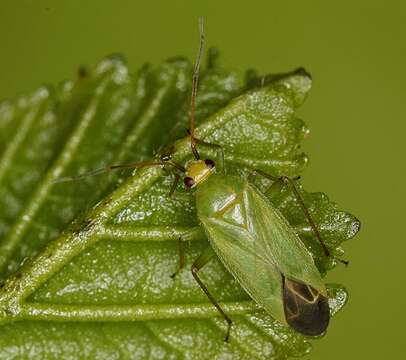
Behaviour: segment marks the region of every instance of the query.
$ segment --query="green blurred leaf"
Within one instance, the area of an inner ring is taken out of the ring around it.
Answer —
[[[203,270],[204,279],[234,321],[230,343],[223,343],[225,324],[196,284],[188,270],[183,270],[175,280],[170,277],[178,263],[176,241],[179,235],[197,223],[193,195],[179,187],[173,200],[167,197],[173,174],[161,169],[143,169],[133,173],[112,173],[68,183],[54,183],[60,177],[75,175],[109,164],[146,159],[185,135],[188,123],[191,65],[184,59],[171,59],[156,68],[145,66],[132,77],[121,57],[113,56],[102,61],[96,68],[72,82],[66,82],[56,90],[41,88],[29,97],[0,104],[0,271],[5,281],[0,292],[0,358],[59,359],[63,358],[206,359],[284,359],[291,356],[301,356],[310,350],[309,340],[275,321],[255,305],[217,260]],[[298,175],[307,163],[307,157],[300,151],[300,142],[308,131],[304,123],[295,116],[295,109],[303,103],[311,85],[311,79],[304,70],[261,79],[251,75],[247,84],[240,84],[237,75],[220,68],[213,52],[201,77],[198,101],[198,138],[224,145],[229,172],[245,176],[250,168],[259,168],[277,175]],[[331,252],[341,254],[340,243],[354,236],[360,226],[356,218],[340,210],[322,193],[309,194],[300,188]],[[272,199],[295,228],[313,254],[322,273],[335,265],[324,257],[294,198],[285,190]],[[331,312],[336,313],[346,303],[347,293],[340,285],[329,285]],[[187,138],[174,142],[175,160],[184,162],[191,158]],[[189,266],[207,244],[207,239],[202,238],[189,243],[186,256]]]

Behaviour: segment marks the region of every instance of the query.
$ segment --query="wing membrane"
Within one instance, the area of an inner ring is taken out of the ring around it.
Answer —
[[[283,286],[283,294],[285,315],[287,323],[295,329],[303,334],[312,336],[322,334],[328,327],[330,315],[328,301],[327,297],[323,296],[320,292],[310,286],[284,277]]]

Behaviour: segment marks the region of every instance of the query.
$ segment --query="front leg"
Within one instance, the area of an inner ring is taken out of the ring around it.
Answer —
[[[177,241],[179,260],[179,264],[178,268],[170,277],[175,278],[184,267],[185,265],[185,257],[184,242],[186,241],[195,240],[203,237],[204,235],[204,231],[202,227],[198,226],[196,226],[180,236]]]

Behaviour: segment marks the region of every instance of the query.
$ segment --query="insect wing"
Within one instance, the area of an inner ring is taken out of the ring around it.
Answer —
[[[275,318],[284,323],[289,324],[299,332],[309,335],[317,335],[323,332],[329,323],[329,310],[325,287],[321,277],[310,254],[291,226],[282,215],[261,192],[247,182],[242,188],[233,205],[219,216],[204,216],[200,217],[213,248],[223,264],[252,298]]]
[[[210,217],[201,217],[200,219],[203,224],[212,246],[218,257],[226,268],[236,279],[253,300],[263,307],[269,313],[275,318],[286,324],[282,296],[283,286],[280,272],[264,256],[263,258],[255,245],[255,240],[252,236],[244,227],[233,224],[220,218]]]
[[[253,186],[247,183],[245,191],[243,192],[247,223],[247,230],[255,240],[257,248],[264,252],[264,256],[287,278],[310,286],[318,291],[324,296],[326,296],[326,290],[320,274],[314,263],[313,258],[291,226],[279,211],[270,204],[269,200],[259,191]]]

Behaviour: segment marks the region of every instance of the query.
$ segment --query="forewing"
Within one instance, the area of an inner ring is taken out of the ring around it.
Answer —
[[[256,247],[269,262],[273,263],[278,270],[287,278],[292,279],[311,286],[326,297],[326,290],[320,274],[310,254],[296,233],[279,211],[273,207],[267,198],[253,186],[247,183],[244,193],[244,204],[246,213],[247,231],[256,242]]]
[[[208,218],[202,217],[201,219],[213,248],[223,264],[226,268],[236,279],[253,300],[261,306],[275,318],[283,323],[286,323],[282,299],[282,278],[280,273],[269,260],[268,258],[263,256],[263,252],[257,251],[256,240],[244,227],[232,224],[220,218]]]

